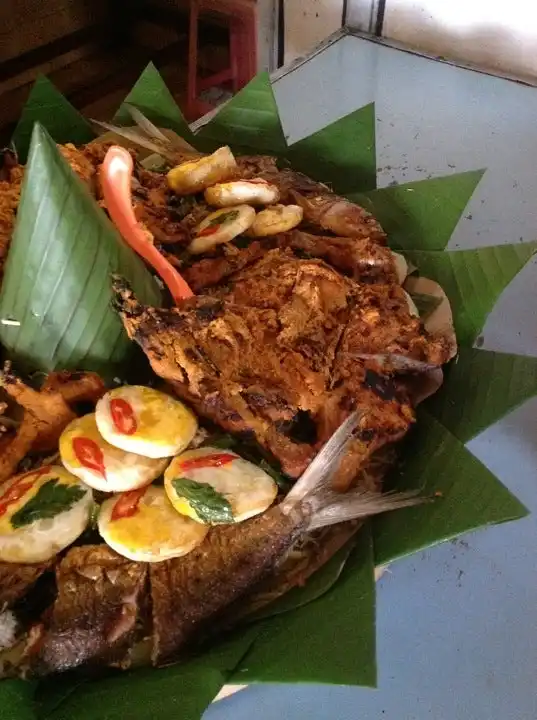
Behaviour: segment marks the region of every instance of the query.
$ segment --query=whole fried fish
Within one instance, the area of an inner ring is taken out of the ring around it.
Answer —
[[[150,565],[153,623],[152,664],[160,665],[173,660],[196,639],[212,633],[219,628],[231,606],[255,587],[278,563],[301,535],[315,529],[415,504],[424,501],[411,493],[384,495],[358,488],[344,494],[333,492],[330,481],[332,474],[336,472],[362,416],[360,412],[355,412],[341,425],[283,501],[264,514],[243,523],[213,528],[201,545],[186,556]]]
[[[360,487],[344,494],[332,490],[331,478],[347,451],[362,417],[361,412],[355,412],[340,426],[283,501],[264,514],[241,523],[213,527],[199,547],[182,558],[148,564],[152,612],[151,649],[151,663],[161,665],[181,658],[192,646],[227,627],[237,619],[236,603],[256,591],[258,584],[275,570],[293,544],[304,534],[317,529],[424,502],[413,493],[382,494]],[[40,674],[67,670],[85,663],[127,667],[133,655],[139,655],[147,643],[136,644],[145,627],[146,591],[145,579],[148,565],[127,560],[103,545],[73,548],[57,567],[58,596],[53,606],[31,633],[26,655],[32,672]]]

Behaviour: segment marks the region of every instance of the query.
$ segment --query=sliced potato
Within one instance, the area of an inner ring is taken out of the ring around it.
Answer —
[[[408,306],[408,310],[410,314],[416,317],[419,317],[419,312],[415,303],[411,296],[408,292],[404,291],[406,298]]]
[[[237,236],[245,232],[252,224],[256,218],[255,209],[247,205],[239,205],[233,208],[225,208],[212,213],[205,218],[198,226],[195,231],[196,234],[188,249],[193,254],[199,254],[208,251],[220,244],[228,242]]]
[[[299,225],[303,217],[303,209],[297,205],[284,205],[278,204],[267,208],[257,214],[253,223],[247,232],[247,236],[260,237],[272,235],[288,231]]]
[[[408,274],[408,264],[404,256],[396,252],[391,251],[392,259],[393,259],[397,275],[398,282],[401,286],[403,284]]]
[[[267,205],[275,203],[280,199],[280,193],[278,187],[260,178],[256,178],[251,180],[241,180],[225,183],[221,183],[205,189],[205,198],[208,204],[218,207],[230,207],[245,203],[252,205]]]
[[[169,187],[177,194],[184,195],[200,192],[213,185],[232,178],[236,174],[237,167],[235,159],[229,147],[225,146],[219,149],[212,154],[198,159],[182,163],[169,171],[167,177]]]

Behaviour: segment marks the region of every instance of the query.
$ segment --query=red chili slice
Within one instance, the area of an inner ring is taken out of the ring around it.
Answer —
[[[77,437],[72,440],[72,445],[74,453],[81,465],[97,472],[106,480],[106,476],[103,452],[95,441],[86,437]]]
[[[219,225],[210,225],[197,233],[197,237],[203,237],[211,235],[218,231],[221,226]]]
[[[147,487],[142,488],[124,493],[115,504],[111,514],[111,520],[113,521],[134,516],[138,511],[139,503],[146,491]]]
[[[137,422],[135,413],[133,407],[125,400],[121,398],[115,398],[110,401],[110,410],[113,422],[118,432],[127,435],[131,435],[135,433],[137,429]]]
[[[180,463],[180,467],[185,470],[196,469],[208,467],[220,467],[237,459],[238,456],[227,453],[220,453],[216,454],[188,459]]]
[[[48,472],[51,466],[45,466],[25,473],[16,479],[4,493],[0,498],[0,518],[6,513],[9,507],[23,497],[26,492],[32,487],[37,479]],[[29,480],[30,476],[33,479]]]

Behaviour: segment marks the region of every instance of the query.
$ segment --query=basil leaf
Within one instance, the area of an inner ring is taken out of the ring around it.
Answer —
[[[177,478],[172,481],[172,485],[178,496],[185,498],[202,522],[211,523],[230,523],[234,522],[233,512],[230,504],[224,495],[215,490],[211,485],[194,481],[186,478]]]
[[[52,478],[42,485],[35,496],[30,500],[12,516],[11,521],[13,528],[19,528],[30,524],[41,519],[52,518],[64,511],[68,510],[79,500],[85,496],[87,491],[78,486],[61,485],[58,478]]]
[[[418,293],[409,293],[416,306],[421,319],[427,318],[442,302],[442,298],[436,296]]]

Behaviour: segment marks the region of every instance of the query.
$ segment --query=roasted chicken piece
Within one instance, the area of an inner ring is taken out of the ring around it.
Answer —
[[[72,373],[68,372],[52,373],[47,377],[39,391],[28,386],[12,373],[10,365],[6,364],[4,370],[0,375],[0,384],[9,398],[24,410],[22,418],[15,432],[5,434],[0,441],[0,483],[14,474],[20,461],[31,452],[48,452],[56,449],[59,437],[65,428],[76,416],[72,406],[79,402],[96,402],[105,392],[104,384],[99,376],[93,373]]]
[[[35,583],[41,575],[53,565],[55,561],[43,562],[45,563],[30,564],[0,563],[0,612],[9,607],[24,596]]]
[[[368,239],[381,244],[386,244],[386,235],[377,220],[367,211],[358,205],[329,192],[311,196],[307,196],[293,189],[289,192],[293,200],[304,210],[304,220],[312,224],[316,225],[341,237],[352,237]]]

